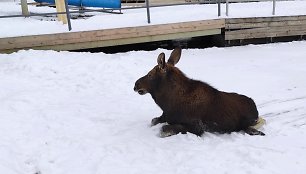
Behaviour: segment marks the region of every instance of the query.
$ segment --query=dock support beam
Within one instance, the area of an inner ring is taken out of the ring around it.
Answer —
[[[66,12],[65,7],[65,0],[55,0],[56,4],[56,9],[58,13],[61,13]],[[67,24],[67,16],[66,18],[65,14],[58,14],[57,16],[59,21],[61,21],[64,23],[62,24]]]
[[[21,1],[22,15],[27,16],[29,15],[28,7],[27,2],[27,0],[21,0]]]

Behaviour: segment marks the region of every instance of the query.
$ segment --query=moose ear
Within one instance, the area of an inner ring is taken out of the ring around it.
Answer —
[[[164,53],[160,53],[157,60],[158,64],[161,69],[164,69],[165,67],[166,62],[165,61],[165,54]]]
[[[181,53],[182,49],[179,47],[178,47],[174,49],[171,54],[169,58],[167,63],[168,63],[174,66],[176,64],[177,64],[180,59],[181,55]]]

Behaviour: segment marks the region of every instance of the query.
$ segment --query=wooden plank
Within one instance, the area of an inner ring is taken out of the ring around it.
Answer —
[[[271,37],[293,36],[297,35],[297,36],[306,34],[306,25],[301,25],[303,26],[285,27],[275,27],[257,28],[244,30],[240,30],[232,31],[225,32],[225,40],[229,40],[246,39],[260,38]]]
[[[198,21],[179,23],[170,24],[156,25],[137,27],[131,27],[115,29],[111,29],[90,31],[78,32],[68,33],[50,34],[46,35],[26,36],[21,37],[5,38],[0,39],[0,49],[10,49],[27,47],[33,47],[49,45],[53,45],[73,43],[77,43],[94,41],[98,41],[129,38],[138,37],[150,36],[183,32],[201,31],[219,28],[223,28],[225,25],[225,20],[210,20],[208,21]]]
[[[286,16],[268,17],[262,17],[244,18],[229,18],[225,19],[225,23],[227,24],[244,23],[251,23],[268,22],[286,21],[304,20],[306,20],[306,15],[301,15],[303,16]]]
[[[141,43],[156,41],[167,40],[178,39],[183,38],[187,38],[199,36],[212,35],[219,34],[221,33],[221,29],[209,29],[211,30],[200,31],[186,32],[169,34],[165,35],[156,35],[146,36],[134,38],[128,38],[109,40],[104,40],[87,42],[75,43],[71,43],[60,45],[41,46],[39,47],[31,47],[31,49],[43,49],[41,50],[50,49],[59,51],[64,50],[70,50],[83,49],[94,48],[110,46],[122,45],[126,44]],[[13,49],[0,50],[0,52],[10,53],[19,50],[15,48]]]
[[[205,21],[180,23],[170,24],[156,25],[148,26],[132,27],[113,29],[96,30],[92,31],[77,32],[65,33],[51,34],[43,35],[48,41],[50,40],[65,39],[75,38],[78,34],[87,35],[87,34],[91,35],[93,33],[97,33],[97,36],[102,36],[104,35],[109,36],[107,35],[127,34],[139,32],[139,33],[152,30],[153,33],[156,30],[178,29],[179,29],[183,30],[181,31],[193,29],[195,30],[198,29],[203,29],[220,28],[224,27],[224,21],[217,20],[213,20],[211,21]],[[24,39],[27,37],[30,39],[32,38],[34,39],[40,37],[40,35],[32,36],[26,36]],[[55,34],[59,38],[53,38]],[[16,39],[17,40],[21,41],[18,36]],[[13,38],[7,38],[13,41],[14,40]],[[14,41],[15,42],[17,43],[17,41]],[[198,28],[201,27],[203,28]]]
[[[27,0],[21,0],[21,5],[22,13],[24,16],[28,16],[29,14]]]
[[[187,32],[183,33],[179,33],[164,35],[160,35],[146,36],[134,38],[129,38],[110,40],[102,41],[86,42],[74,44],[73,43],[69,44],[61,45],[48,46],[49,48],[57,50],[72,50],[76,48],[81,49],[93,48],[100,47],[113,46],[129,44],[149,42],[167,40],[178,39],[194,37],[206,35],[212,35],[219,34],[221,33],[221,29],[214,29],[210,30],[202,31]]]
[[[282,31],[284,32],[268,33],[252,33],[236,35],[225,35],[225,40],[231,40],[248,39],[261,38],[278,37],[293,36],[306,35],[306,31],[288,31],[286,32]]]
[[[306,27],[306,15],[302,16],[292,16],[270,17],[260,17],[250,18],[230,19],[226,19],[225,23],[225,40],[249,39],[259,38],[272,37],[277,37],[301,35],[305,35]],[[226,31],[228,30],[235,30],[233,31]]]
[[[225,29],[236,29],[253,28],[257,28],[272,27],[285,26],[306,25],[306,20],[295,20],[293,21],[284,21],[270,22],[252,23],[243,23],[227,24],[225,25]]]
[[[65,5],[65,1],[63,0],[55,0],[56,5],[56,9],[58,13],[61,12],[66,12]],[[59,21],[61,21],[64,23],[62,24],[67,24],[68,20],[67,22],[67,16],[64,14],[58,14],[57,16]]]
[[[305,35],[306,30],[289,30],[285,31],[277,31],[273,32],[259,33],[241,33],[233,35],[234,34],[225,34],[225,40],[229,40],[246,39],[262,38],[269,37],[276,37],[293,36],[300,36]]]
[[[0,48],[4,47],[9,48],[9,47],[18,48],[26,47],[31,46],[55,45],[59,44],[76,43],[93,41],[100,40],[107,40],[118,39],[129,38],[146,36],[168,34],[182,32],[188,32],[193,31],[191,30],[185,30],[175,29],[161,30],[155,29],[157,30],[151,30],[139,32],[137,30],[133,32],[129,33],[123,33],[117,32],[110,34],[107,33],[109,32],[101,33],[100,31],[89,33],[76,33],[76,35],[71,35],[72,37],[65,39],[61,38],[61,36],[57,37],[58,36],[52,37],[52,40],[49,40],[49,38],[45,38],[45,40],[44,40],[39,37],[35,37],[31,39],[27,42],[17,42],[20,40],[16,40],[16,42],[10,41],[11,45],[5,44],[4,46],[0,44]],[[194,31],[202,31],[201,27],[199,27],[198,30],[193,30]],[[205,31],[209,28],[205,27]],[[210,28],[214,30],[215,27]]]
[[[174,34],[184,32],[203,31],[213,29],[219,28],[218,27],[213,25],[210,27],[201,27],[194,28],[192,27],[187,29],[179,28],[169,28],[167,29],[163,28],[161,29],[157,28],[153,30],[147,30],[140,32],[136,31],[128,33],[121,33],[118,31],[117,33],[110,35],[106,33],[96,32],[98,33],[92,33],[92,35],[86,35],[82,36],[82,42],[85,42],[99,40],[111,40],[115,39],[134,38],[146,36],[154,36],[159,35]],[[81,41],[80,40],[80,38],[76,38],[74,39],[70,39],[69,42],[73,42],[72,43]],[[66,40],[63,40],[63,43],[67,43]]]
[[[306,30],[306,25],[301,25],[299,26],[289,26],[273,27],[256,28],[254,28],[241,30],[227,31],[226,30],[226,34],[230,34],[232,35],[239,34],[256,33],[271,33],[281,31],[293,31]]]

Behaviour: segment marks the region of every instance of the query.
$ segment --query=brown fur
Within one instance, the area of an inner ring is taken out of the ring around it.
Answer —
[[[153,68],[148,74],[136,81],[134,90],[140,94],[150,93],[157,105],[161,108],[163,112],[162,116],[152,119],[152,125],[166,122],[170,125],[163,126],[161,133],[162,136],[170,136],[180,132],[183,133],[190,132],[200,136],[204,131],[226,133],[243,130],[250,135],[265,135],[263,133],[251,127],[251,126],[255,125],[258,118],[258,112],[255,104],[253,100],[246,96],[234,93],[230,93],[219,91],[208,84],[200,81],[190,79],[183,74],[178,68],[174,66],[180,60],[181,48],[177,48],[172,52],[167,64],[165,61],[165,54],[161,53],[158,58],[158,65]]]

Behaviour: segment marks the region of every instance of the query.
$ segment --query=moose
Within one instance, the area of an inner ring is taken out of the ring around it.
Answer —
[[[188,132],[201,136],[205,132],[229,133],[243,131],[250,135],[266,135],[257,129],[256,125],[262,124],[263,119],[258,116],[258,111],[255,102],[249,97],[235,93],[231,93],[220,91],[206,83],[188,78],[184,73],[175,66],[181,58],[181,48],[175,48],[172,52],[167,62],[165,62],[165,53],[160,53],[157,59],[158,64],[146,75],[142,77],[135,82],[134,91],[142,95],[150,93],[156,104],[163,110],[162,116],[151,119],[151,127],[160,123],[169,123],[162,126],[160,133],[160,137],[166,137],[178,134],[179,133],[185,134]]]

